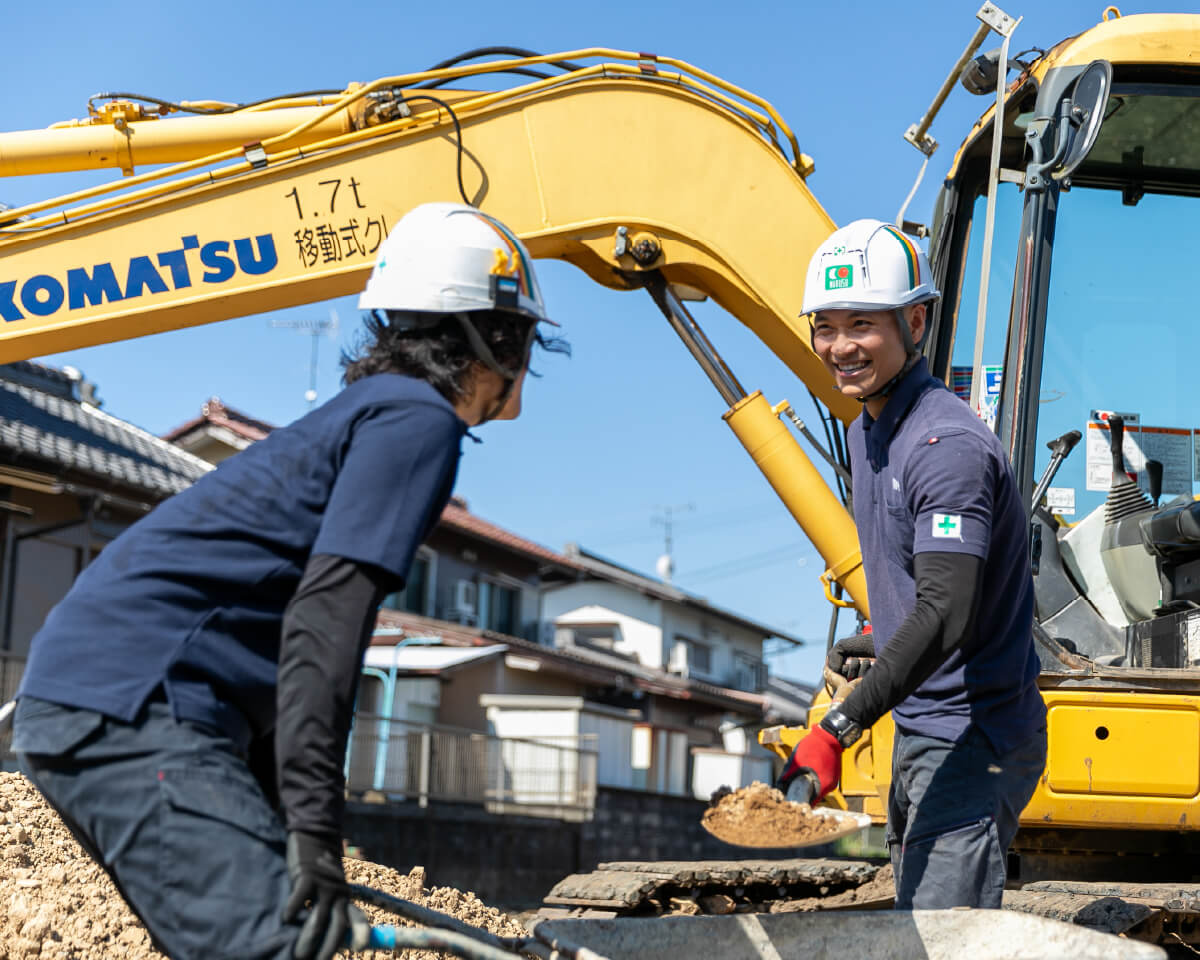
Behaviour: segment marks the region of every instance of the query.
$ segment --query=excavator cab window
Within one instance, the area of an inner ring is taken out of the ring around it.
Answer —
[[[1200,571],[1200,540],[1185,539],[1165,520],[1157,542],[1145,525],[1173,500],[1186,506],[1200,489],[1200,393],[1196,389],[1195,357],[1200,356],[1200,325],[1193,323],[1196,283],[1194,248],[1187,238],[1200,212],[1200,84],[1133,81],[1127,68],[1116,80],[1095,147],[1071,176],[1027,192],[1015,255],[1017,274],[1006,361],[1018,356],[1021,376],[1005,384],[1001,434],[1010,446],[1023,488],[1031,491],[1052,459],[1048,445],[1072,429],[1085,438],[1059,468],[1043,502],[1060,520],[1043,528],[1053,539],[1052,574],[1038,576],[1038,618],[1051,635],[1089,641],[1085,653],[1116,666],[1200,667],[1200,651],[1172,646],[1169,657],[1153,646],[1158,633],[1179,630],[1173,618],[1192,618],[1191,582]],[[1110,426],[1117,415],[1123,428]]]
[[[992,246],[983,357],[984,388],[981,393],[980,414],[994,427],[1001,382],[1017,242],[1021,220],[1021,194],[1016,184],[1009,182],[998,183],[995,228]],[[987,196],[982,193],[976,196],[972,204],[962,268],[947,384],[965,399],[969,400],[974,358],[983,252],[983,237]]]

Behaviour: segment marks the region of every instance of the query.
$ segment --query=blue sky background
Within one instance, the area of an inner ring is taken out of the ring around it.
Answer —
[[[975,28],[975,0],[926,2],[904,12],[881,0],[835,4],[804,2],[603,4],[458,2],[453,4],[208,2],[202,5],[146,2],[13,4],[5,16],[3,130],[31,129],[86,114],[86,97],[101,90],[127,90],[173,99],[249,100],[411,71],[474,47],[505,43],[552,53],[596,45],[651,51],[685,60],[772,101],[817,164],[809,185],[838,224],[863,216],[893,219],[919,168],[920,155],[901,136],[919,118]],[[651,522],[663,506],[693,505],[675,516],[676,583],[717,603],[811,641],[810,647],[771,659],[781,675],[817,681],[829,614],[816,578],[824,565],[721,421],[723,403],[645,295],[602,290],[569,265],[541,260],[538,269],[545,296],[574,348],[573,358],[546,357],[535,364],[545,375],[526,387],[526,412],[518,422],[486,426],[483,445],[467,444],[458,489],[475,513],[553,548],[570,541],[647,572],[662,550],[662,527]],[[318,390],[324,400],[338,389],[337,355],[360,328],[352,298],[43,358],[48,364],[73,364],[99,385],[106,410],[159,434],[193,417],[211,394],[256,417],[283,425],[306,411],[310,336],[271,323],[321,321],[334,306],[342,321],[339,337],[321,340]],[[761,388],[772,403],[787,396],[814,429],[818,424],[802,384],[730,315],[705,303],[695,314],[748,390]],[[942,143],[907,216],[928,222],[938,186],[960,140],[987,103],[957,88],[931,133]],[[1014,50],[1053,44],[1098,22],[1102,2],[1053,2],[1004,9],[1026,17],[1014,36]],[[0,200],[14,205],[66,192],[96,177],[61,175],[0,180]]]

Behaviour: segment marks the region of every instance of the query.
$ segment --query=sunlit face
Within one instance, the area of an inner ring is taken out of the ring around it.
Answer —
[[[872,396],[903,369],[907,354],[893,311],[828,310],[818,313],[813,320],[812,346],[833,378],[836,386],[846,396],[860,398]],[[919,342],[924,330],[924,304],[905,308],[905,317],[915,342]]]
[[[514,420],[520,415],[522,408],[522,392],[528,368],[524,367],[514,383],[504,405],[500,411],[493,419],[498,420]]]

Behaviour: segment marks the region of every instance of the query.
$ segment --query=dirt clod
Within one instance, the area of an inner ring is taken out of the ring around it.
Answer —
[[[0,903],[0,960],[35,957],[45,960],[156,960],[163,956],[151,946],[147,932],[120,897],[108,876],[87,856],[33,786],[19,774],[0,772]],[[346,879],[454,916],[458,919],[501,936],[522,936],[526,932],[516,920],[481,902],[474,894],[450,888],[424,889],[424,868],[416,867],[409,875],[365,860],[345,859]],[[370,951],[356,955],[367,960],[441,960],[449,955],[430,951]],[[374,924],[407,925],[404,921],[377,908],[364,907]]]
[[[732,792],[722,792],[714,805],[705,810],[702,820],[705,829],[724,842],[743,847],[783,847],[819,844],[841,833],[841,824],[832,818],[813,812],[809,805],[788,802],[780,791],[759,781]]]

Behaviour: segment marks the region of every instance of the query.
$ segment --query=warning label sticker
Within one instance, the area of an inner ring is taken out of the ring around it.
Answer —
[[[1086,442],[1086,489],[1090,491],[1108,491],[1111,486],[1112,470],[1111,437],[1108,426],[1108,418],[1119,415],[1123,419],[1125,428],[1122,448],[1127,472],[1136,474],[1144,471],[1144,458],[1138,443],[1139,415],[1135,413],[1098,410],[1091,410],[1085,436]]]
[[[1142,425],[1139,432],[1138,443],[1145,461],[1156,460],[1163,464],[1162,493],[1167,495],[1192,494],[1193,462],[1192,431],[1187,429]],[[1137,482],[1145,490],[1149,490],[1149,474],[1144,468],[1138,472]]]

